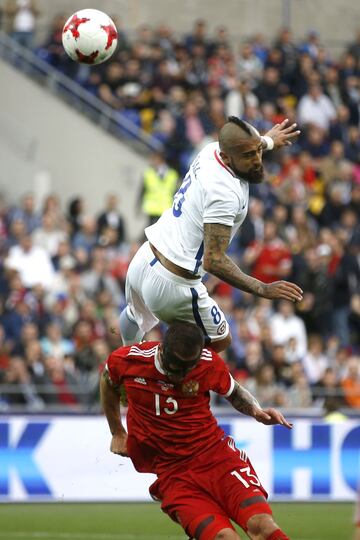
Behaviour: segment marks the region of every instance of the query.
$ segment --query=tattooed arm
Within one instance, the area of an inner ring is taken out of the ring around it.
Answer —
[[[235,381],[235,386],[233,391],[227,399],[237,411],[241,412],[241,413],[252,417],[259,422],[268,425],[280,424],[292,429],[292,424],[287,421],[280,412],[272,408],[262,409],[258,402],[251,394],[251,393]]]
[[[256,410],[261,409],[260,405],[256,399],[252,396],[250,392],[235,381],[235,386],[233,391],[228,398],[228,400],[232,405],[235,409],[243,414],[254,417]]]
[[[297,285],[284,281],[278,281],[268,284],[262,282],[244,273],[232,260],[226,253],[230,241],[231,227],[225,225],[214,223],[206,223],[204,226],[204,269],[229,284],[244,291],[263,297],[273,299],[285,299],[293,301],[300,301],[302,298],[302,291]]]

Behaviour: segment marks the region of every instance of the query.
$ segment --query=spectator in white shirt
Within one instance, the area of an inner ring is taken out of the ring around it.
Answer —
[[[241,47],[239,58],[237,64],[239,74],[240,78],[247,78],[250,82],[250,86],[254,88],[256,81],[260,79],[262,75],[264,67],[261,61],[253,52],[251,44],[245,42]]]
[[[245,110],[246,106],[258,107],[259,101],[255,94],[251,91],[249,83],[246,79],[239,80],[235,79],[232,82],[232,87],[229,91],[225,99],[225,110],[226,116],[232,116],[243,117]]]
[[[5,260],[5,266],[7,269],[17,271],[24,286],[30,288],[40,284],[45,290],[49,290],[52,284],[54,277],[54,270],[48,253],[41,247],[33,245],[31,236],[26,234],[20,238],[20,244],[10,248],[8,257]]]
[[[307,351],[307,339],[305,326],[303,320],[294,313],[294,307],[292,303],[287,301],[281,301],[278,308],[278,312],[273,315],[270,321],[270,325],[274,344],[287,346],[291,340],[296,340],[292,342],[294,350],[292,357],[293,361],[302,359]]]
[[[58,253],[58,248],[61,242],[66,240],[67,236],[65,232],[56,226],[56,216],[51,213],[45,213],[42,218],[42,226],[34,231],[32,236],[34,245],[41,247],[48,253],[50,257],[54,257]]]
[[[303,359],[303,364],[305,373],[310,384],[318,384],[323,377],[327,368],[329,365],[329,360],[325,354],[323,354],[323,343],[322,339],[320,335],[311,335],[309,338],[309,348]]]
[[[312,84],[307,93],[300,99],[298,107],[298,121],[301,126],[314,125],[328,132],[330,122],[336,118],[336,110],[332,102],[328,96],[324,94],[320,85],[318,84]]]
[[[25,47],[32,48],[34,35],[36,27],[36,20],[40,13],[36,0],[7,0],[4,7],[4,11],[8,18],[8,23],[11,35],[16,41]]]

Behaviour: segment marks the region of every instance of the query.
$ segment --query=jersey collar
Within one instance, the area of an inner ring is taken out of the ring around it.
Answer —
[[[215,158],[220,165],[229,172],[232,176],[236,178],[236,176],[230,167],[227,166],[223,161],[218,153],[218,152],[215,148],[214,154]]]
[[[165,371],[162,368],[160,362],[160,353],[158,345],[156,348],[154,359],[154,363],[155,367],[162,375],[166,375]]]

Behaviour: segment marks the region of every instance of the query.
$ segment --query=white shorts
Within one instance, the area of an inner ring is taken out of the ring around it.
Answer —
[[[126,298],[130,313],[136,321],[142,331],[147,332],[157,324],[159,320],[170,323],[176,320],[196,323],[203,330],[207,343],[225,338],[229,333],[229,327],[224,315],[217,304],[209,295],[206,288],[200,278],[192,279],[183,278],[167,270],[154,255],[150,247],[149,242],[145,242],[136,253],[129,266],[126,281]]]

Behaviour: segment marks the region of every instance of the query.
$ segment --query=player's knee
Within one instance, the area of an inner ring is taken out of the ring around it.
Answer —
[[[249,519],[247,523],[247,532],[252,540],[290,540],[278,527],[274,521],[271,515],[267,514],[257,514]]]
[[[236,531],[230,528],[224,528],[217,533],[213,540],[241,540],[239,536],[236,532]]]
[[[226,337],[220,340],[215,341],[211,342],[211,347],[214,351],[218,353],[226,349],[230,346],[232,342],[232,338],[230,332]]]

